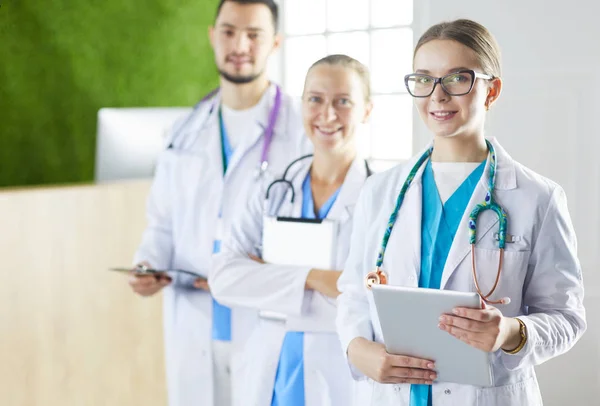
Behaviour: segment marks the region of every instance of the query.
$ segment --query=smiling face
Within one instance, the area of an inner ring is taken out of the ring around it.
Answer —
[[[302,100],[303,122],[306,133],[316,149],[328,153],[355,150],[356,131],[360,124],[366,122],[371,110],[371,104],[367,99],[361,77],[354,69],[340,65],[335,65],[324,63],[312,67],[307,74]]]
[[[214,53],[217,67],[221,76],[226,80],[233,83],[242,84],[251,82],[265,74],[268,58],[280,44],[280,37],[276,34],[270,9],[265,4],[242,4],[227,0],[223,5],[216,20],[215,25],[209,29],[209,36]]]
[[[460,96],[451,96],[445,92],[440,84],[436,85],[434,92],[429,97],[415,98],[416,107],[423,121],[436,137],[468,137],[482,135],[487,108],[496,100],[500,93],[501,80],[497,78],[492,80],[476,79],[470,93]],[[424,44],[415,52],[414,65],[415,72],[438,78],[461,70],[468,69],[482,74],[482,68],[474,51],[468,47],[454,40],[445,40],[435,39]]]

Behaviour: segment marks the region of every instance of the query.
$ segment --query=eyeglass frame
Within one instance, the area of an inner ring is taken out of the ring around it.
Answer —
[[[444,92],[450,96],[463,96],[469,94],[472,90],[474,86],[475,80],[478,78],[486,80],[491,80],[496,79],[496,77],[482,73],[469,69],[463,69],[458,71],[449,73],[441,77],[434,77],[430,75],[423,74],[417,73],[413,73],[405,75],[404,79],[406,88],[408,92],[412,97],[419,98],[423,98],[431,96],[435,90],[438,83],[439,83]],[[468,91],[464,93],[456,94],[449,93],[442,82],[443,79],[449,76],[459,74],[461,73],[471,73],[471,83]],[[413,76],[423,77],[427,77],[433,79],[433,86],[430,94],[418,96],[413,94],[410,90],[408,83],[409,77],[415,77]]]

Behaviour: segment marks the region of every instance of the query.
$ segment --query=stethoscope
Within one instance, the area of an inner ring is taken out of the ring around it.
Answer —
[[[268,169],[269,165],[269,153],[273,138],[274,131],[276,123],[281,107],[281,100],[282,96],[280,87],[276,84],[276,92],[273,105],[269,113],[268,124],[264,133],[264,141],[259,164],[255,176],[257,179],[262,177]],[[195,118],[195,114],[203,105],[214,97],[218,93],[219,88],[212,91],[202,98],[195,106],[184,122],[180,125],[173,136],[168,148],[173,148],[175,140],[179,138],[184,129],[191,120]],[[209,117],[217,107],[214,101],[209,110],[207,117]],[[221,134],[224,128],[220,128]]]
[[[291,194],[290,203],[294,203],[296,194],[294,185],[291,181],[287,179],[287,175],[290,169],[297,163],[303,160],[313,157],[313,154],[307,154],[296,159],[291,162],[286,168],[281,178],[275,180],[268,185],[265,195],[265,200],[268,200],[271,188],[276,185],[280,183],[285,184],[288,189],[291,190]],[[364,160],[367,177],[372,176],[372,172],[369,166],[367,161]]]
[[[495,186],[496,166],[496,156],[495,151],[491,143],[486,140],[486,143],[489,150],[489,178],[488,189],[484,201],[476,206],[469,215],[469,224],[471,252],[472,272],[476,290],[479,295],[484,302],[490,304],[510,304],[510,298],[506,297],[496,300],[490,300],[491,296],[497,288],[501,275],[507,231],[507,215],[503,208],[496,203],[493,197],[493,191]],[[498,218],[499,226],[498,234],[499,246],[499,258],[497,274],[494,284],[487,294],[482,294],[477,275],[475,259],[475,252],[477,221],[479,215],[485,210],[491,210],[495,212]],[[377,259],[375,270],[368,273],[366,277],[366,285],[368,289],[377,284],[387,284],[388,279],[387,275],[381,268],[388,242],[406,193],[418,171],[421,167],[430,157],[434,148],[432,146],[421,156],[410,172],[398,196],[394,210],[390,216]]]

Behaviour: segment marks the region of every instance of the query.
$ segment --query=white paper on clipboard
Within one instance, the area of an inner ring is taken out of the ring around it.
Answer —
[[[262,258],[265,262],[273,264],[302,266],[320,269],[334,269],[335,261],[335,252],[338,222],[326,219],[320,220],[283,217],[276,217],[264,216],[263,223]],[[286,322],[286,315],[277,312],[260,310],[260,317],[274,321]]]
[[[335,250],[337,235],[337,222],[325,219],[319,220],[264,216],[263,225],[262,258],[265,262],[273,264],[307,266],[320,269],[333,269],[335,262]]]

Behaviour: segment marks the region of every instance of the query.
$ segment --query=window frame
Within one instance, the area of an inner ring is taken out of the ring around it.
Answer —
[[[367,33],[370,42],[372,37],[372,33],[376,31],[396,29],[407,29],[411,31],[414,42],[415,22],[414,10],[416,1],[412,0],[412,10],[413,14],[410,24],[397,24],[385,26],[373,26],[371,19],[373,4],[373,0],[368,0],[369,7],[368,26],[362,29],[354,29],[334,31],[329,29],[326,24],[325,31],[317,33],[295,34],[288,34],[285,27],[286,17],[286,0],[279,0],[280,26],[280,31],[282,38],[282,42],[279,59],[279,78],[280,82],[284,88],[288,85],[288,72],[285,55],[286,49],[286,40],[291,39],[309,37],[321,36],[325,39],[326,54],[330,53],[328,40],[331,35],[357,33]],[[407,126],[410,135],[410,148],[397,158],[384,158],[376,156],[373,152],[373,142],[371,137],[368,144],[369,148],[363,155],[378,168],[385,169],[406,160],[406,157],[412,156],[414,147],[414,129],[413,108],[411,102],[411,110],[408,115],[412,120]],[[371,93],[373,98],[380,96],[410,96],[406,88],[402,87],[399,91],[392,91],[388,92],[374,91]],[[373,53],[373,48],[369,41],[369,61],[363,61],[372,71]],[[369,134],[372,134],[373,122],[369,123]],[[327,23],[327,4],[325,7],[325,20]],[[403,133],[402,128],[396,133]],[[399,74],[403,79],[405,73]],[[377,109],[376,103],[373,109]]]

